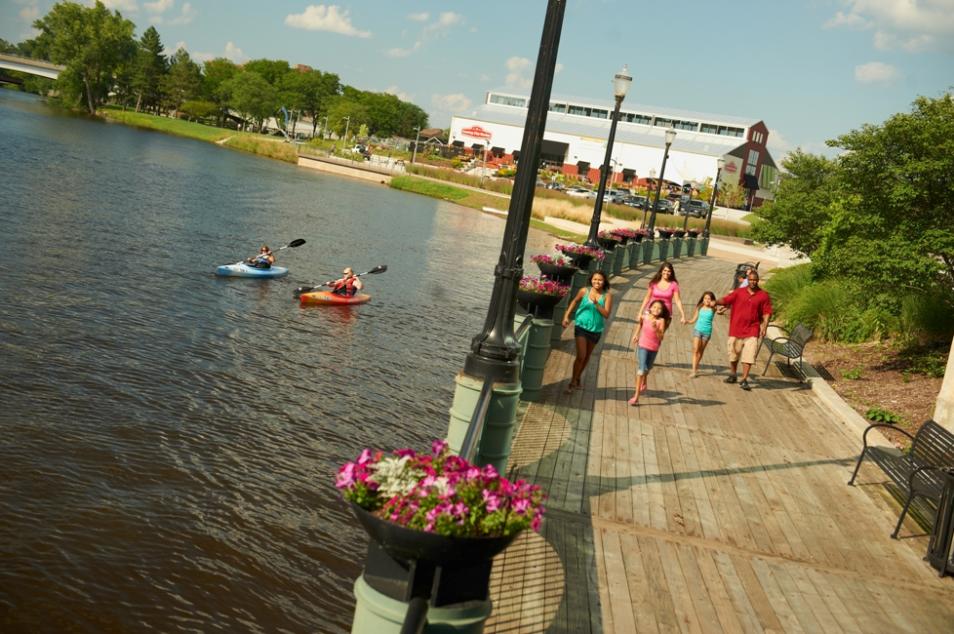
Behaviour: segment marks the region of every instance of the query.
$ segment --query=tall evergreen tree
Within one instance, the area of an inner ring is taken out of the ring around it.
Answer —
[[[163,53],[163,46],[158,31],[151,25],[143,34],[139,40],[133,75],[133,86],[136,96],[136,112],[143,108],[157,112],[159,108],[161,99],[161,83],[164,76],[168,73],[169,67],[168,61]]]
[[[162,85],[163,104],[177,114],[179,106],[185,101],[200,96],[202,82],[201,71],[199,67],[191,58],[188,52],[181,47],[173,55],[171,60],[168,74],[163,78]]]

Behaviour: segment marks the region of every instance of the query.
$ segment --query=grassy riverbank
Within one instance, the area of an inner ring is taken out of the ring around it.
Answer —
[[[225,129],[179,119],[164,117],[112,107],[104,107],[98,113],[109,120],[139,128],[147,129],[208,142],[213,142],[234,149],[291,163],[297,163],[297,153],[294,145],[287,143],[281,138]]]

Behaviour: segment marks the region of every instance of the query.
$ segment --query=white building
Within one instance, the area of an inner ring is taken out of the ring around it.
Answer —
[[[664,178],[680,184],[689,181],[700,183],[715,176],[719,157],[727,160],[719,183],[737,183],[749,191],[751,203],[756,206],[771,198],[778,171],[766,147],[768,130],[762,120],[655,108],[623,102],[611,162],[614,183],[657,178],[661,166],[665,131],[672,126],[677,132],[666,166]],[[597,182],[605,155],[613,105],[574,98],[551,97],[541,157],[541,163],[558,168],[564,173]],[[459,148],[488,153],[501,162],[518,161],[529,99],[525,96],[489,91],[484,103],[470,114],[452,116],[449,141]]]

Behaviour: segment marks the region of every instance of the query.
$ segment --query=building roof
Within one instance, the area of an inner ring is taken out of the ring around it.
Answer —
[[[681,130],[677,130],[677,136],[672,146],[673,150],[713,156],[722,156],[745,141],[737,137],[718,136]],[[548,112],[546,131],[598,139],[602,144],[608,135],[610,120],[587,118],[553,112]],[[648,146],[663,147],[666,128],[645,126],[621,122],[617,125],[616,142]],[[477,108],[473,115],[456,115],[463,118],[471,118],[487,122],[523,127],[526,121],[526,109],[522,109],[491,104],[483,104]]]
[[[624,100],[620,110],[635,112],[669,118],[688,119],[694,119],[702,122],[723,123],[747,127],[758,123],[761,119],[751,117],[716,114],[669,108],[645,104]],[[568,95],[551,95],[550,102],[561,102],[565,101],[577,104],[595,106],[613,111],[615,104],[612,100],[603,101]],[[510,94],[502,90],[501,94]]]

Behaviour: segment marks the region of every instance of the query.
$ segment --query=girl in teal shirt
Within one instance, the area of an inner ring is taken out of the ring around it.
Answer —
[[[570,314],[574,314],[575,328],[576,356],[574,361],[572,377],[566,389],[568,393],[581,386],[581,376],[588,362],[589,358],[605,327],[605,319],[609,317],[612,307],[612,296],[609,292],[610,285],[603,272],[597,271],[590,275],[588,286],[581,289],[568,306],[562,322],[565,328],[570,324]]]
[[[711,337],[716,304],[716,298],[713,292],[707,290],[697,303],[692,319],[685,323],[696,324],[693,333],[693,350],[691,378],[695,378],[704,352]]]

